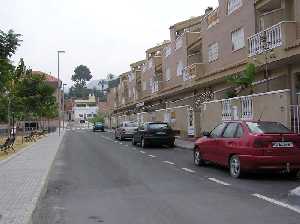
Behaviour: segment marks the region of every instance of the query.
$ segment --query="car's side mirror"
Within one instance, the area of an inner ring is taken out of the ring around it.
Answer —
[[[208,137],[210,137],[210,132],[203,132],[203,136]]]

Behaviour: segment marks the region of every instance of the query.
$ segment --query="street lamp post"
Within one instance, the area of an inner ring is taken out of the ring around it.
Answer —
[[[64,93],[64,87],[68,84],[63,84],[63,104],[62,108],[63,112],[62,111],[63,117],[63,130],[65,127],[65,123],[64,125],[65,121],[64,123],[65,119],[65,108],[64,110],[65,106]]]
[[[59,132],[59,136],[60,136],[61,120],[61,105],[60,92],[61,88],[60,81],[60,54],[66,53],[64,52],[66,51],[59,50],[58,52],[57,50],[58,60],[58,77],[57,92],[58,99],[59,105],[59,112],[58,117],[59,125],[58,123]]]

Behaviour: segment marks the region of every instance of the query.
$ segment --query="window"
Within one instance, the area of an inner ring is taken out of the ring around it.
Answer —
[[[251,133],[259,134],[264,133],[268,134],[269,133],[274,133],[272,134],[281,133],[291,133],[291,131],[286,127],[280,123],[278,122],[247,122],[247,125]]]
[[[242,0],[228,0],[228,15],[229,15],[236,10],[242,6]]]
[[[146,91],[147,89],[147,81],[143,81],[142,84],[143,91]]]
[[[170,68],[167,68],[166,71],[166,81],[169,81],[171,78],[171,73]]]
[[[183,73],[183,69],[184,67],[182,61],[179,61],[177,65],[177,76],[181,76]]]
[[[222,136],[223,131],[226,125],[226,123],[223,123],[219,125],[212,131],[210,136],[213,138],[217,138]]]
[[[216,43],[214,43],[210,45],[209,44],[208,53],[208,62],[210,63],[217,60],[219,56],[219,45],[216,41]]]
[[[136,122],[125,122],[124,125],[124,127],[137,127],[138,126]]]
[[[234,138],[235,136],[236,131],[238,124],[239,123],[229,123],[226,128],[223,135],[224,138]]]
[[[236,30],[231,33],[232,39],[232,51],[235,51],[245,47],[245,45],[244,30],[245,29],[241,28],[237,30]]]
[[[241,138],[244,134],[243,129],[241,125],[238,125],[238,127],[236,135],[237,138]]]
[[[168,124],[166,123],[150,123],[149,125],[149,129],[165,129],[169,128]]]
[[[180,49],[183,45],[183,36],[179,36],[176,40],[176,50]]]
[[[172,50],[170,46],[168,47],[166,47],[165,50],[165,57],[169,57],[172,53]]]

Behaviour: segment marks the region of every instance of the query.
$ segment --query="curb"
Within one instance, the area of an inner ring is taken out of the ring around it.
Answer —
[[[42,186],[39,192],[36,200],[35,205],[34,205],[30,215],[29,220],[25,223],[28,224],[33,224],[33,218],[35,214],[36,210],[39,206],[43,197],[44,197],[47,191],[48,183],[48,179],[51,171],[53,167],[54,162],[60,147],[64,139],[66,131],[62,131],[64,132],[61,132],[61,140],[59,144],[56,152],[50,165],[47,173],[43,179],[42,182]]]

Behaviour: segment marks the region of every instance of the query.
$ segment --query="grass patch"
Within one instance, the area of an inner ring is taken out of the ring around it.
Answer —
[[[14,154],[17,152],[21,151],[23,149],[28,146],[32,145],[35,142],[25,142],[25,140],[22,144],[22,136],[17,136],[14,146],[15,150],[15,152],[11,150],[10,150],[7,155],[5,152],[0,152],[0,161],[5,159]],[[0,144],[4,144],[5,141],[7,137],[5,137],[1,136],[0,139]]]

